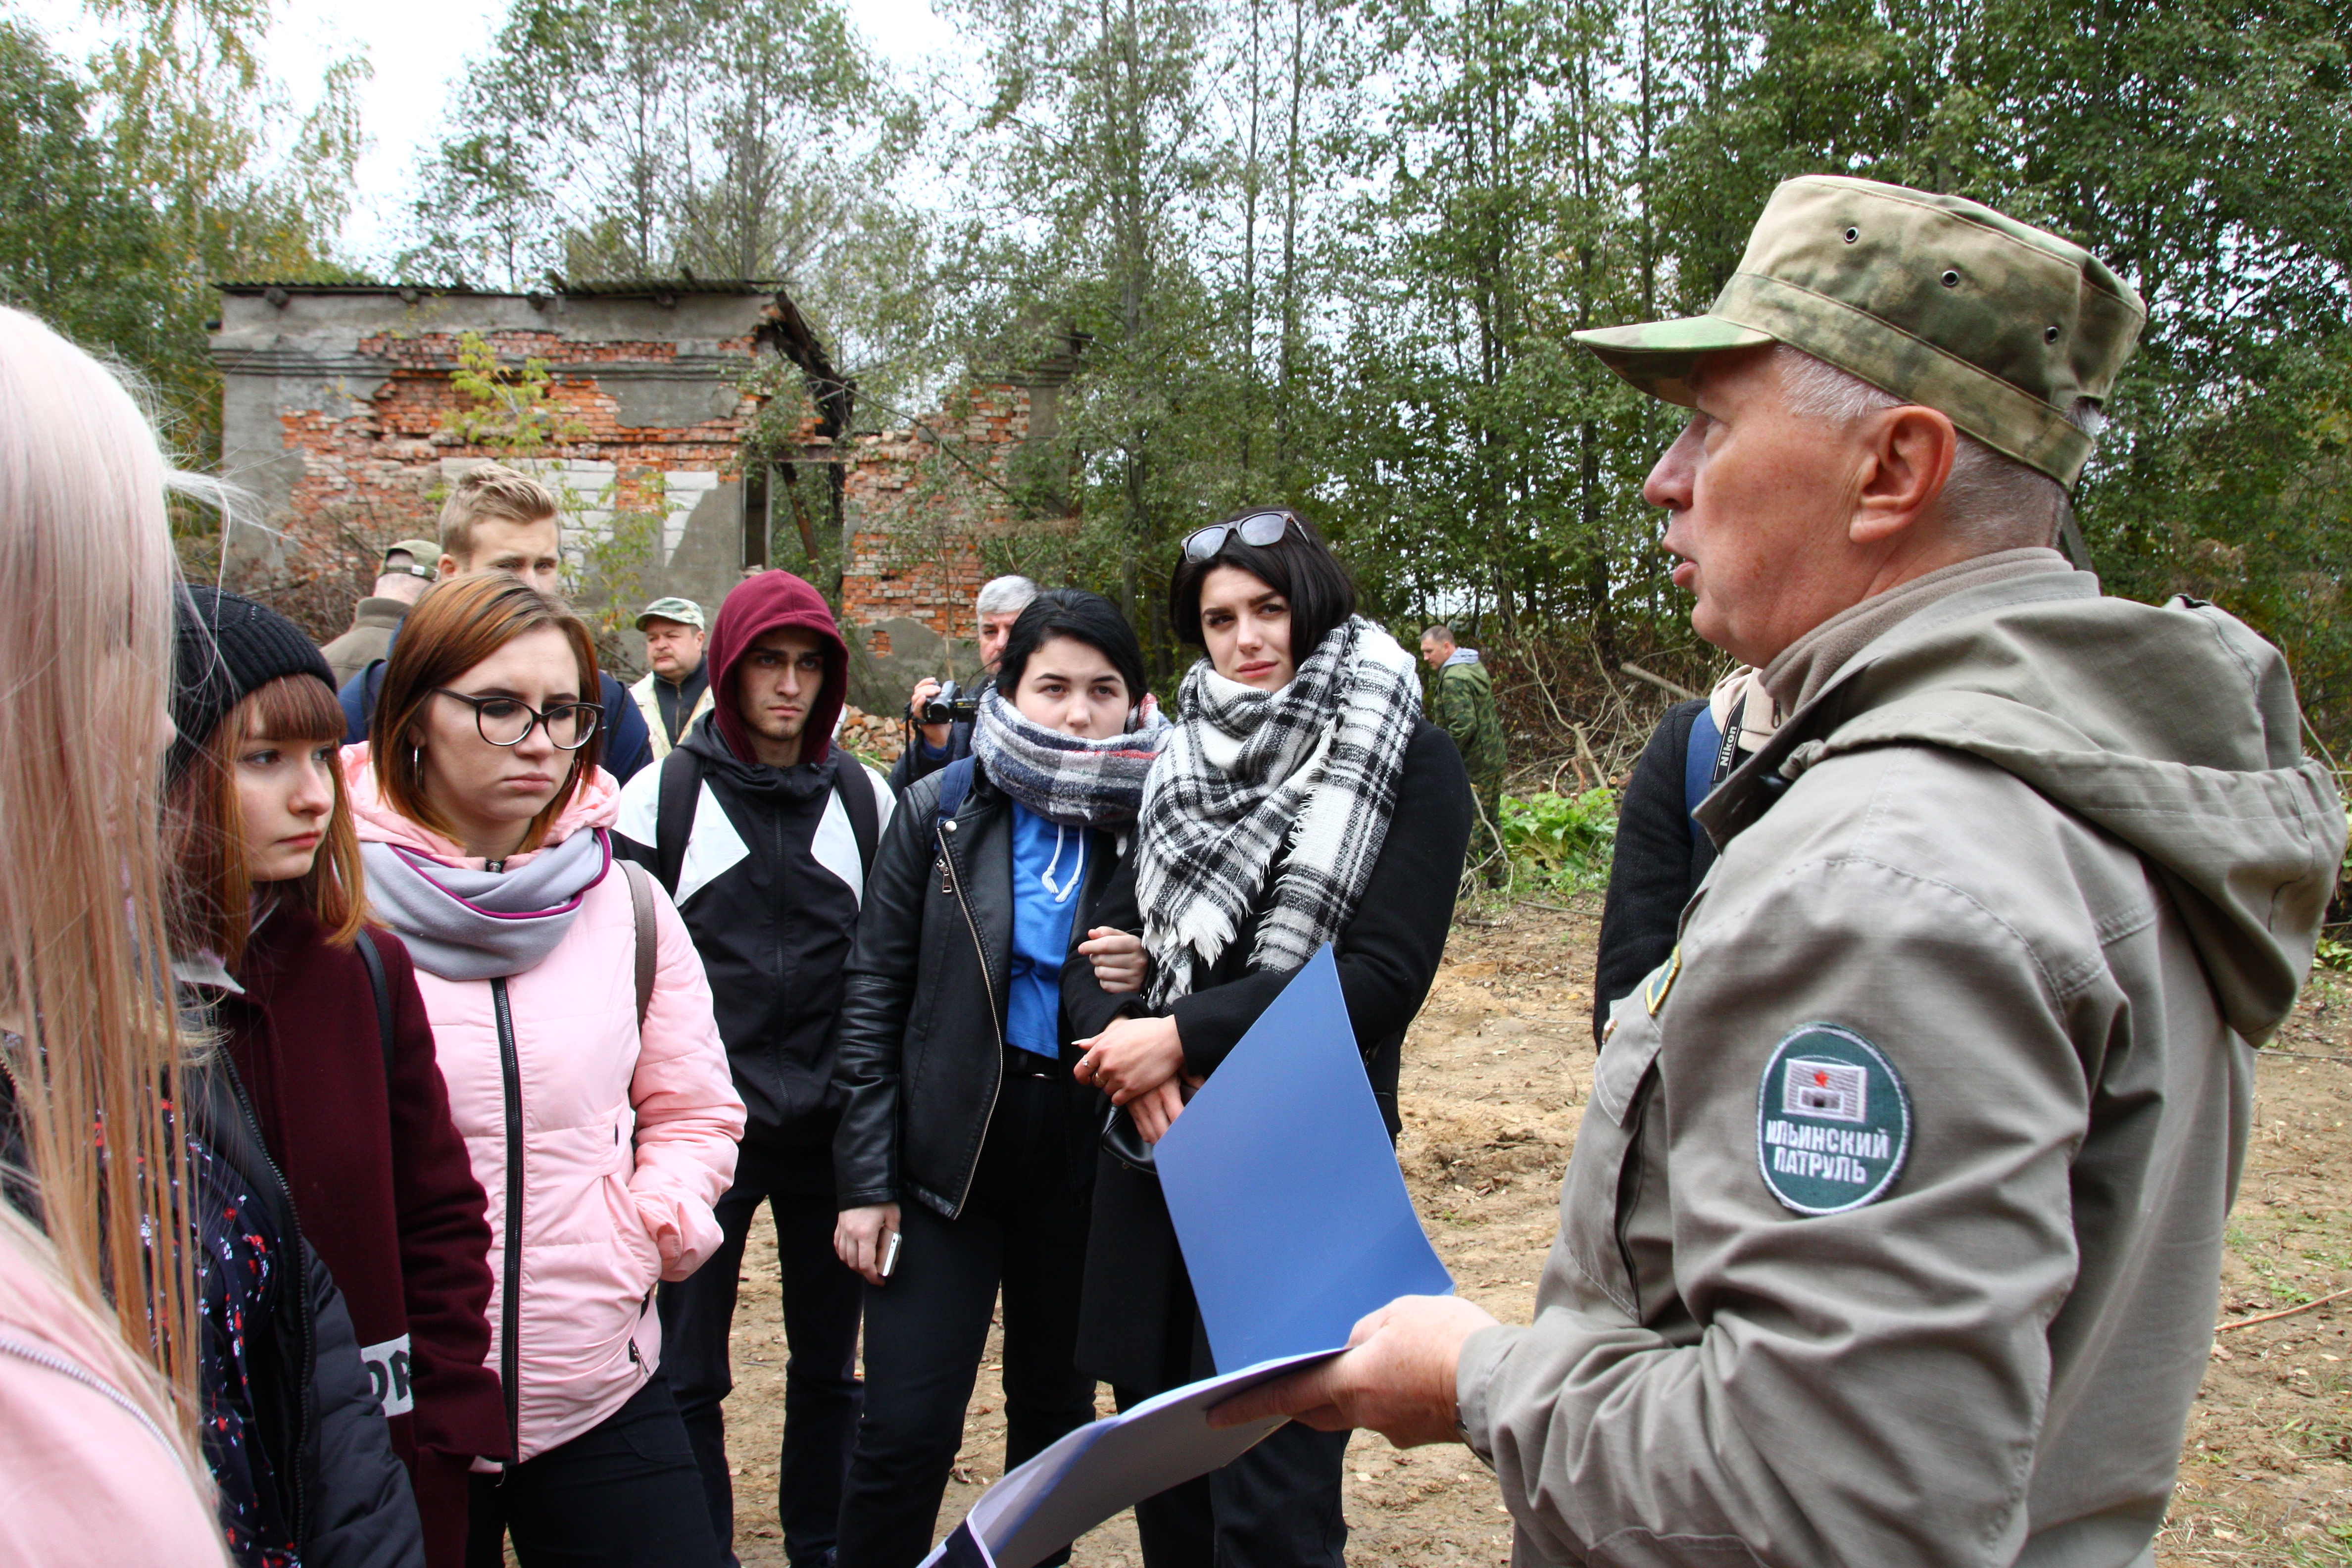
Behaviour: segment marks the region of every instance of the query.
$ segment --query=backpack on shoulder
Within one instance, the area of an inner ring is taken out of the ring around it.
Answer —
[[[659,876],[665,889],[675,896],[703,784],[700,757],[682,745],[662,759],[655,844]],[[880,816],[872,777],[852,754],[837,749],[832,788],[849,820],[864,873],[870,874],[878,847]],[[848,783],[855,776],[856,788]]]

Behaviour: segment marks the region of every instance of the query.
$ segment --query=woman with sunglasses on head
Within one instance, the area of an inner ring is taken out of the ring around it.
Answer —
[[[1066,1041],[1108,1021],[1111,1009],[1082,954],[1096,900],[1126,861],[1144,781],[1165,731],[1140,717],[1144,661],[1135,635],[1114,604],[1094,594],[1064,589],[1039,594],[1015,619],[972,731],[972,754],[914,784],[891,822],[869,882],[842,1005],[835,1077],[846,1101],[834,1148],[841,1214],[835,1242],[842,1259],[866,1278],[865,1394],[845,1495],[836,1559],[841,1568],[913,1568],[927,1553],[1000,1288],[1003,1293],[1008,1465],[1019,1465],[1094,1415],[1094,1380],[1076,1370],[1072,1355],[1100,1114],[1098,1095],[1072,1082]],[[1065,1011],[1066,984],[1082,979],[1093,1013]]]
[[[489,1232],[482,1191],[455,1126],[407,949],[391,932],[369,928],[359,849],[337,760],[343,721],[327,665],[307,637],[278,613],[235,595],[195,584],[180,595],[173,719],[180,736],[168,757],[165,819],[172,862],[174,951],[218,963],[210,1016],[243,1087],[263,1145],[281,1173],[300,1233],[326,1262],[344,1297],[378,1405],[414,1484],[431,1568],[457,1568],[463,1554],[470,1458],[506,1452],[499,1384],[487,1366]]]
[[[1143,794],[1131,879],[1108,889],[1097,921],[1139,936],[1150,971],[1140,996],[1127,993],[1136,943],[1106,931],[1091,942],[1099,990],[1126,1015],[1085,1041],[1075,1076],[1101,1089],[1146,1143],[1155,1142],[1298,968],[1329,942],[1370,1083],[1394,1137],[1401,1042],[1429,989],[1443,952],[1474,810],[1467,775],[1451,738],[1423,718],[1415,658],[1356,610],[1349,575],[1303,518],[1266,510],[1193,533],[1169,585],[1170,625],[1205,650],[1181,687],[1179,720]],[[1122,1407],[1213,1371],[1158,1179],[1107,1150],[1098,1164],[1079,1339],[1079,1366],[1112,1384]],[[1137,1505],[1139,1531],[1149,1568],[1287,1568],[1344,1562],[1340,1485],[1346,1436],[1289,1424],[1224,1468]]]
[[[513,1462],[472,1479],[467,1563],[496,1568],[509,1534],[520,1563],[701,1567],[719,1561],[698,1469],[660,1367],[656,1283],[687,1278],[721,1238],[711,1207],[730,1185],[745,1118],[714,1023],[705,974],[683,924],[653,879],[615,864],[608,840],[619,787],[595,763],[602,718],[593,641],[576,615],[509,574],[486,573],[443,580],[410,611],[388,664],[367,742],[343,753],[373,905],[413,954],[456,1121],[489,1202],[491,1366],[500,1376]]]

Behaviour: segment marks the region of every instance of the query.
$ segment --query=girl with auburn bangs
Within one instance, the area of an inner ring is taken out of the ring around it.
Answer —
[[[372,906],[410,947],[455,1118],[490,1205],[490,1367],[499,1375],[510,1461],[472,1479],[467,1563],[496,1568],[509,1535],[520,1563],[702,1567],[720,1561],[698,1470],[661,1367],[656,1284],[687,1278],[723,1239],[712,1207],[730,1185],[744,1121],[696,948],[659,884],[612,856],[619,784],[596,763],[604,721],[593,647],[586,626],[561,603],[504,572],[444,579],[409,611],[385,668],[368,742],[342,753]]]
[[[503,1405],[495,1375],[487,1368],[489,1232],[483,1194],[454,1123],[409,952],[392,932],[369,926],[362,858],[338,760],[342,718],[323,658],[283,616],[236,595],[196,585],[182,597],[175,742],[167,767],[175,952],[209,961],[223,980],[211,1020],[245,1089],[265,1147],[283,1173],[301,1230],[341,1287],[377,1407],[414,1487],[431,1568],[455,1568],[463,1561],[468,1472],[474,1456],[506,1453]]]

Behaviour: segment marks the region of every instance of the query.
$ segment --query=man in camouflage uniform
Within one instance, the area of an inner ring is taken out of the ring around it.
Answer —
[[[2115,600],[2052,549],[2105,399],[2145,320],[2139,298],[2085,249],[1969,201],[1866,182],[1811,175],[1776,190],[1734,275],[1705,317],[1577,335],[1635,387],[1696,411],[1646,481],[1701,635],[1761,672],[1776,724],[1696,812],[1722,854],[1682,914],[1677,947],[1610,1016],[1530,1326],[1506,1326],[1456,1298],[1402,1298],[1360,1322],[1348,1354],[1221,1406],[1226,1423],[1280,1410],[1322,1427],[1370,1425],[1402,1445],[1457,1436],[1494,1468],[1521,1564],[2148,1567],[2210,1342],[2222,1237],[2249,1132],[2254,1060],[2303,984],[2346,836],[2330,772],[2302,756],[2294,687],[2277,650],[2213,605]]]
[[[1420,640],[1423,658],[1437,672],[1429,695],[1431,719],[1453,738],[1464,759],[1479,807],[1479,820],[1474,830],[1465,859],[1469,868],[1486,867],[1489,882],[1499,883],[1507,877],[1499,834],[1500,793],[1507,763],[1505,739],[1489,675],[1476,649],[1460,647],[1450,626],[1441,624],[1430,626]]]

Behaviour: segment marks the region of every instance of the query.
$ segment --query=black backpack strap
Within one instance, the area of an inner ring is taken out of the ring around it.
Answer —
[[[354,946],[367,973],[376,1011],[382,1052],[388,1086],[394,1071],[395,1049],[395,1032],[393,1003],[382,956],[367,930],[363,927],[355,934]]]
[[[835,752],[834,788],[849,819],[859,853],[863,871],[869,876],[878,847],[880,817],[874,780],[861,763],[847,752]]]
[[[671,752],[661,763],[655,846],[659,879],[675,899],[701,788],[700,759],[683,745]]]

